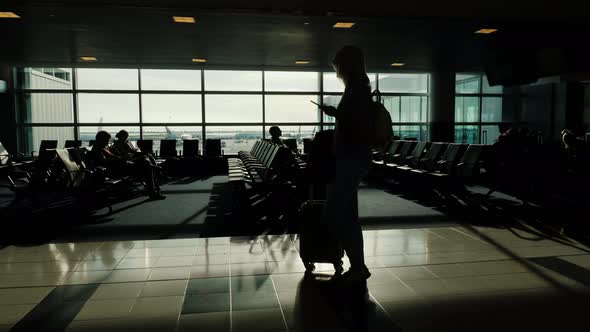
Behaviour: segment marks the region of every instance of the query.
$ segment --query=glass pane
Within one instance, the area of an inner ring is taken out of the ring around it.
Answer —
[[[480,75],[464,74],[456,74],[456,93],[476,94],[480,92]]]
[[[490,86],[486,76],[484,74],[483,79],[483,93],[486,94],[486,93],[493,94],[502,94],[503,92],[503,86],[499,85],[494,86]]]
[[[429,114],[428,97],[424,96],[420,98],[422,99],[421,106],[421,116],[422,122],[424,122],[428,123],[429,121]]]
[[[426,122],[426,118],[422,118],[423,112],[422,113],[423,107],[422,103],[424,102],[423,98],[418,96],[401,96],[401,118],[400,122]]]
[[[175,94],[171,95],[153,94],[142,94],[143,122],[174,123],[200,123],[202,120],[202,102],[201,95],[189,95]]]
[[[499,125],[485,125],[487,126],[482,126],[482,144],[493,144],[497,139],[500,135]]]
[[[482,101],[482,122],[502,122],[502,97],[484,97]]]
[[[467,126],[455,126],[455,143],[475,144],[479,144],[479,127],[474,125],[469,125]]]
[[[201,90],[201,70],[163,70],[141,69],[141,86],[142,90],[170,90],[193,91],[197,91]]]
[[[182,152],[183,140],[188,139],[199,139],[199,151],[202,152],[202,127],[198,126],[185,127],[183,126],[175,126],[171,127],[165,126],[151,126],[147,127],[143,127],[143,139],[149,140],[153,140],[153,147],[154,151],[160,150],[160,141],[164,139],[177,139],[177,150]]]
[[[400,136],[401,139],[405,139],[414,138],[417,140],[421,140],[421,135],[422,127],[424,126],[412,125],[406,125],[402,126],[393,126],[394,134],[396,136]]]
[[[22,100],[21,102],[22,108],[19,108],[19,117],[23,123],[73,123],[73,95],[70,93],[29,93],[22,96]]]
[[[111,136],[111,142],[115,140],[115,136],[119,131],[123,129],[129,132],[129,141],[136,141],[140,139],[140,128],[137,126],[128,127],[116,126],[109,126],[105,127],[99,126],[100,127],[92,126],[80,126],[79,129],[79,140],[81,140],[84,146],[88,146],[88,142],[95,139],[97,132],[102,131],[107,131]]]
[[[344,83],[338,77],[337,79],[336,73],[332,72],[323,72],[323,92],[344,92]],[[376,89],[376,73],[367,73],[370,81],[371,87],[373,90]]]
[[[455,97],[455,122],[479,122],[479,97]]]
[[[209,91],[262,91],[262,71],[230,71],[208,70],[204,72],[205,78],[205,89]]]
[[[393,127],[392,125],[393,134],[396,140],[397,139],[401,139],[400,132],[400,126],[398,125],[394,125]]]
[[[77,68],[77,89],[90,89],[113,90],[138,90],[138,69],[108,69],[86,68]]]
[[[324,95],[323,98],[323,104],[332,106],[337,107],[342,97],[341,95]],[[335,118],[330,116],[328,116],[322,112],[323,116],[323,121],[326,123],[333,123],[335,122]]]
[[[337,77],[335,73],[330,73],[324,72],[323,75],[323,91],[326,92],[343,92],[344,90],[344,83],[338,78]]]
[[[310,91],[312,92],[319,91],[319,87],[318,72],[296,72],[274,71],[265,71],[265,91],[301,91],[305,92]]]
[[[379,90],[382,92],[411,93],[428,93],[428,74],[411,74],[389,73],[379,73]]]
[[[69,90],[73,88],[72,77],[72,68],[41,68],[37,67],[33,68],[28,67],[26,68],[19,68],[18,73],[18,81],[19,85],[18,88],[25,89],[65,89]]]
[[[79,122],[83,123],[114,123],[112,122],[120,123],[139,122],[139,96],[136,94],[100,94],[80,93],[78,96]]]
[[[262,123],[262,95],[205,95],[205,101],[206,121],[210,123],[235,122],[233,123],[246,122],[251,122]]]
[[[282,133],[281,137],[283,140],[290,139],[296,139],[298,149],[303,150],[303,139],[308,138],[314,139],[313,138],[318,130],[319,132],[319,127],[315,126],[288,126],[276,125],[281,129]],[[270,139],[270,135],[268,129],[275,124],[267,124],[266,128],[267,130],[266,137]]]
[[[309,101],[312,100],[319,103],[319,96],[315,95],[266,95],[265,100],[266,122],[320,122],[320,114],[317,106]]]
[[[393,123],[399,123],[401,118],[400,111],[400,98],[402,97],[396,96],[383,96],[382,98],[382,102],[385,107],[389,112]]]
[[[20,136],[22,140],[20,142],[20,151],[26,154],[29,154],[35,150],[35,155],[38,155],[39,148],[42,140],[57,140],[58,142],[57,148],[61,148],[65,146],[65,141],[74,139],[74,127],[20,127]]]
[[[428,126],[421,126],[421,132],[420,141],[428,141],[429,139],[429,135]]]
[[[206,129],[206,137],[209,139],[222,139],[222,148],[225,155],[232,154],[236,154],[240,151],[250,151],[256,142],[262,139],[262,126],[228,126],[224,127],[220,126],[208,126]]]

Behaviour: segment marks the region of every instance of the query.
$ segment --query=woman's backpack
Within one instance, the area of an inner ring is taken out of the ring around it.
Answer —
[[[385,147],[393,138],[393,132],[391,116],[385,107],[382,102],[381,94],[379,90],[374,90],[371,95],[372,127],[371,147],[378,149]]]

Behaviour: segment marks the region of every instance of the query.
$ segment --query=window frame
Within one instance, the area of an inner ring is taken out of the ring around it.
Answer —
[[[319,87],[318,91],[266,91],[265,72],[274,71],[263,68],[259,69],[262,87],[261,91],[215,91],[207,89],[206,71],[211,69],[203,67],[199,68],[201,83],[201,90],[143,90],[141,74],[143,68],[123,68],[136,70],[137,74],[138,86],[136,90],[78,89],[78,69],[89,67],[69,66],[63,67],[72,70],[72,89],[30,89],[19,86],[16,80],[10,90],[15,98],[16,124],[17,130],[23,127],[74,127],[74,138],[79,138],[81,127],[116,127],[139,127],[139,136],[142,140],[144,136],[144,127],[201,127],[201,135],[203,142],[207,137],[206,133],[208,127],[237,127],[262,126],[262,138],[269,137],[267,130],[271,125],[288,126],[300,126],[305,127],[314,126],[320,130],[333,127],[334,123],[326,121],[323,115],[317,121],[311,122],[267,122],[266,96],[279,95],[317,95],[322,102],[326,96],[341,96],[343,92],[324,92],[323,75],[332,71],[315,68],[309,71],[316,74]],[[128,94],[136,96],[139,102],[139,122],[130,122],[80,123],[79,98],[80,93],[93,94]],[[144,108],[142,104],[144,95],[196,95],[201,97],[201,122],[144,122]],[[20,111],[24,103],[21,97],[26,94],[35,94],[38,93],[48,93],[53,94],[64,93],[73,94],[73,123],[29,123],[21,122]],[[208,122],[205,98],[209,95],[262,95],[262,122]],[[427,133],[430,123],[430,89],[425,93],[382,93],[382,96],[424,96],[427,103],[426,119],[420,122],[395,122],[393,126],[415,126],[419,129],[421,137],[423,132],[422,127],[426,126]],[[379,76],[398,72],[370,72],[376,76],[375,89],[379,89]],[[14,67],[14,74],[23,69],[31,66]],[[419,72],[427,75],[428,85],[429,88],[431,78],[429,72]],[[249,68],[243,68],[247,71],[254,71]],[[23,146],[19,143],[19,151],[20,150]],[[196,70],[193,68],[185,68],[189,70]],[[425,140],[426,136],[419,139]],[[168,69],[166,68],[153,68],[157,69]]]
[[[503,93],[483,93],[484,73],[475,73],[467,72],[465,73],[456,73],[456,75],[463,74],[477,76],[479,87],[477,93],[459,93],[455,92],[455,100],[459,97],[472,97],[478,99],[478,121],[472,122],[454,122],[454,133],[458,126],[476,126],[477,128],[478,142],[472,144],[484,144],[488,145],[493,143],[487,135],[487,131],[483,129],[486,126],[493,126],[502,124],[506,122],[486,122],[482,121],[483,115],[483,102],[484,98],[493,97],[500,97],[503,103],[505,96],[512,96],[512,94],[503,92]],[[454,117],[456,117],[456,104],[455,107],[455,112]],[[464,142],[455,142],[459,144]],[[485,143],[484,140],[484,135],[485,137]]]

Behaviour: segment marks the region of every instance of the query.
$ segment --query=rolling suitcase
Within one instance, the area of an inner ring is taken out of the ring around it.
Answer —
[[[344,251],[341,245],[332,235],[332,233],[325,224],[321,222],[322,213],[325,201],[321,200],[308,200],[299,208],[300,227],[301,227],[299,240],[300,244],[299,252],[306,269],[306,273],[310,273],[315,270],[315,263],[330,263],[334,265],[335,273],[338,275],[343,273],[343,259]]]

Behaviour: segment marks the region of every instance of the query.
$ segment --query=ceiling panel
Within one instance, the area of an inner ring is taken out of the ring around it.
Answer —
[[[296,59],[311,59],[308,68],[329,67],[331,58],[340,47],[350,44],[357,45],[365,50],[369,70],[389,70],[391,62],[406,62],[405,70],[429,70],[442,58],[449,59],[458,70],[480,69],[497,54],[535,54],[545,49],[557,49],[567,53],[581,51],[586,47],[584,41],[589,30],[588,26],[570,18],[567,23],[557,22],[561,9],[557,7],[551,21],[542,15],[527,15],[525,20],[514,21],[504,6],[503,16],[495,5],[459,1],[450,11],[448,2],[420,1],[382,8],[368,4],[356,9],[335,1],[307,4],[301,1],[292,1],[277,8],[269,1],[246,2],[240,1],[199,1],[196,9],[194,1],[127,1],[63,0],[59,2],[38,0],[34,1],[5,2],[1,6],[6,10],[12,8],[23,17],[18,20],[0,20],[0,31],[5,37],[3,50],[0,54],[0,61],[12,64],[62,64],[79,63],[79,57],[89,55],[98,57],[99,61],[91,66],[196,67],[190,60],[195,57],[207,57],[209,67],[255,66],[292,67]],[[197,24],[174,24],[170,17],[174,15],[194,15]],[[498,27],[500,32],[487,36],[473,34],[476,29],[489,26]],[[351,20],[357,24],[351,29],[335,29],[331,27],[338,20]],[[491,19],[479,20],[477,14],[487,9]],[[475,3],[480,4],[476,12],[468,16],[464,9],[473,7]],[[412,8],[417,9],[422,4],[420,15],[410,15]],[[520,2],[510,8],[519,9]],[[539,22],[531,23],[532,18]]]

